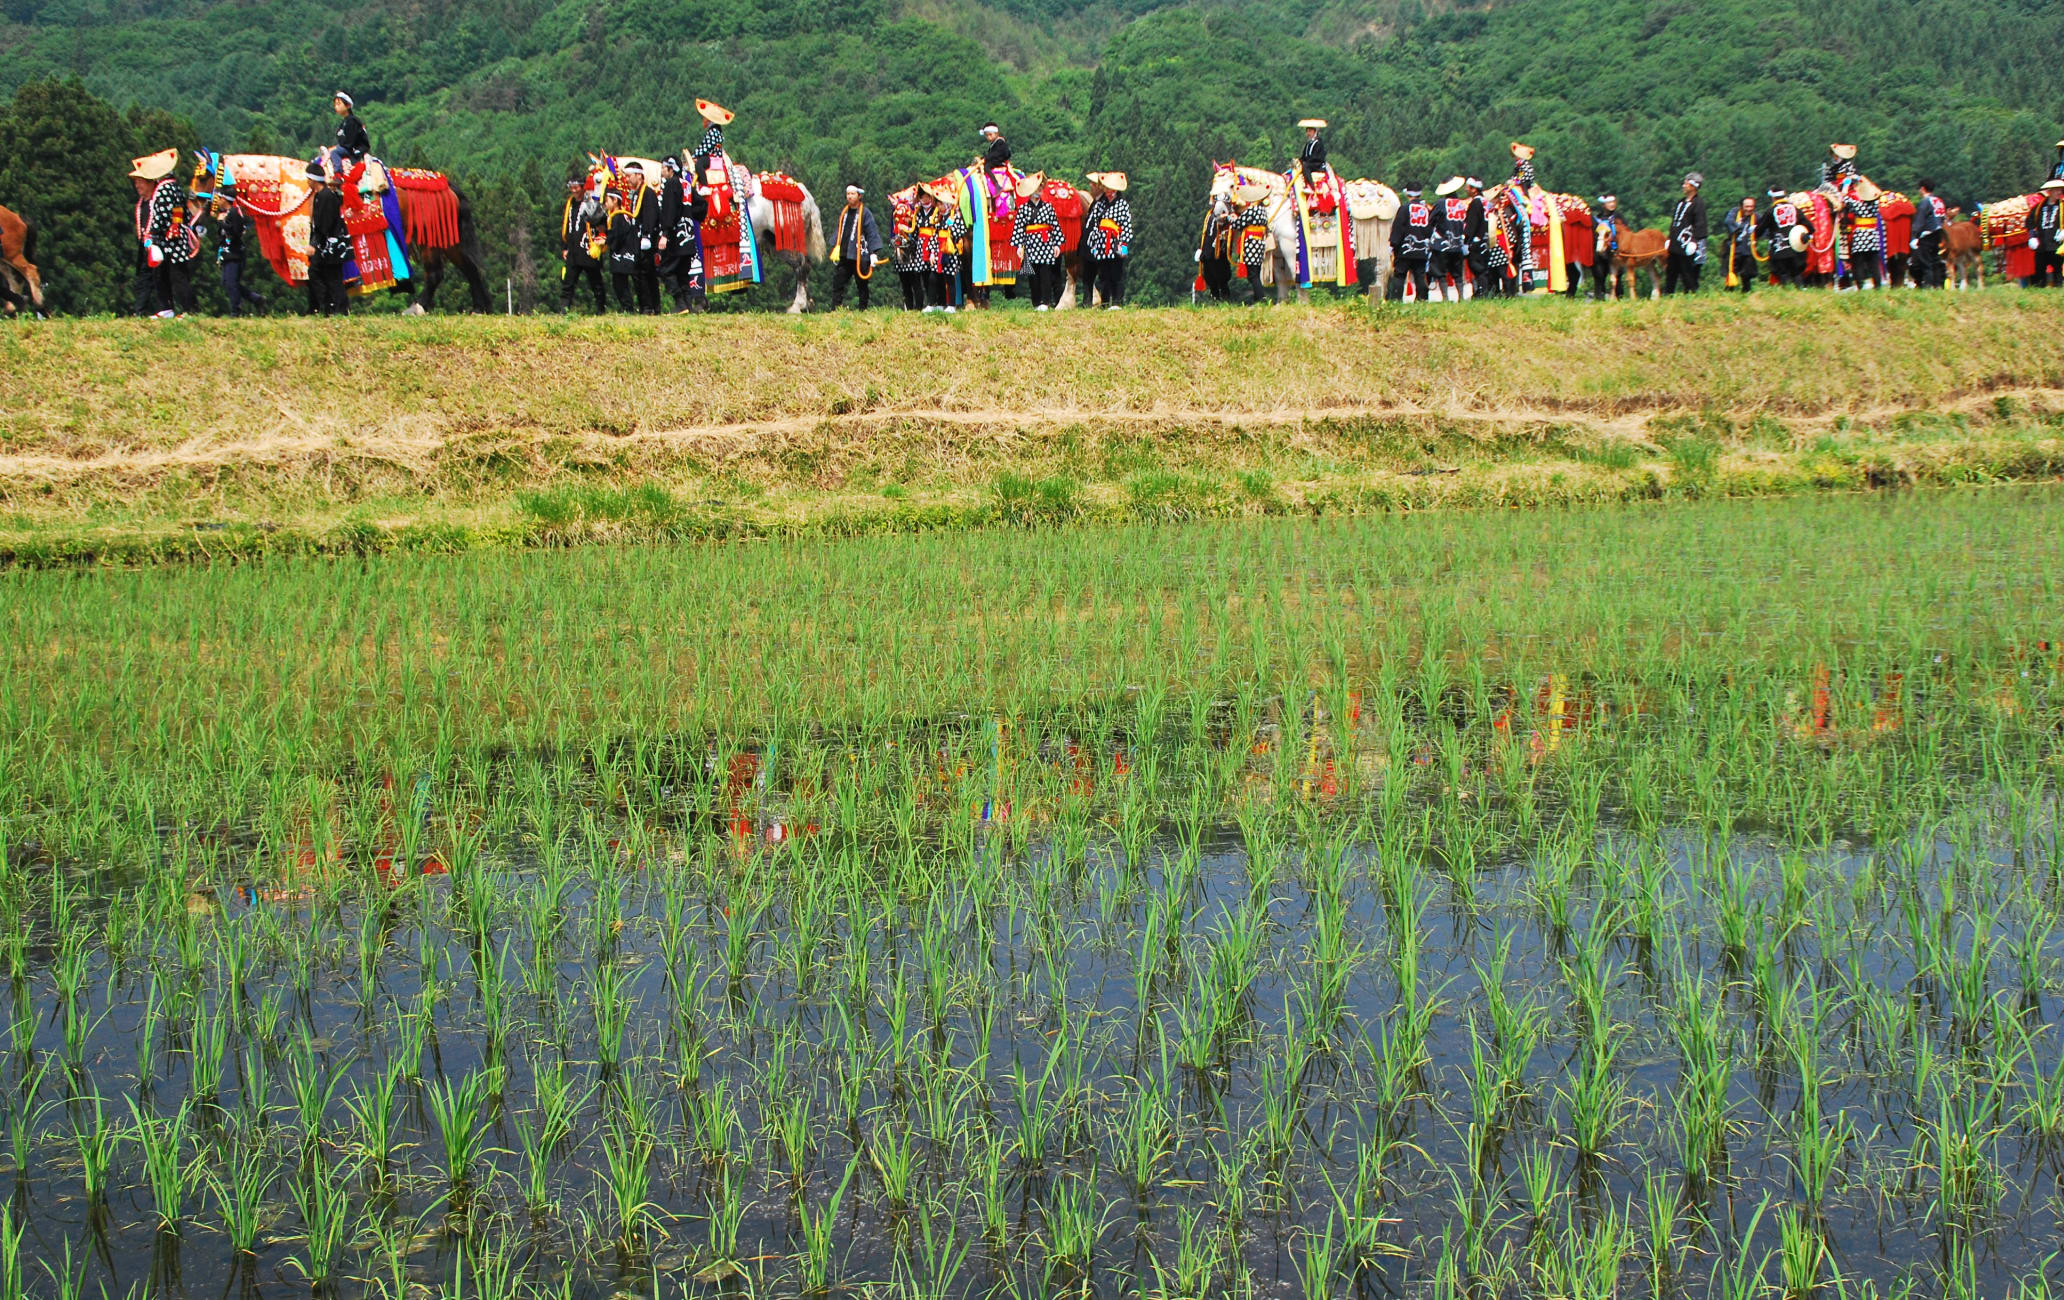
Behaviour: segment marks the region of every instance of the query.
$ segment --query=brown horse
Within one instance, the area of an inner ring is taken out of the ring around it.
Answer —
[[[33,225],[6,207],[0,205],[0,316],[13,316],[21,306],[26,306],[40,316],[45,308],[40,272],[33,262],[36,231]]]
[[[1984,237],[1980,225],[1959,208],[1952,208],[1949,213],[1950,221],[1945,227],[1942,252],[1948,272],[1948,282],[1958,289],[1970,288],[1974,279],[1978,288],[1984,288]]]
[[[1613,256],[1607,279],[1609,296],[1613,298],[1638,296],[1638,271],[1647,270],[1651,277],[1652,297],[1660,297],[1660,270],[1668,255],[1668,239],[1665,231],[1649,228],[1627,232],[1621,236],[1618,250]]]

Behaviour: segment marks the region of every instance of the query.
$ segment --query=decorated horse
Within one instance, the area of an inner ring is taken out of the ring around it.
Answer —
[[[343,215],[353,248],[344,272],[348,291],[359,296],[387,289],[412,292],[408,314],[422,315],[432,304],[448,267],[456,267],[468,283],[473,311],[485,313],[493,309],[482,272],[478,235],[469,201],[443,172],[389,167],[371,157],[345,177]],[[307,284],[310,252],[309,231],[315,182],[308,176],[309,162],[284,156],[198,152],[189,191],[219,219],[233,202],[249,219],[263,257],[282,280],[298,286]]]
[[[4,206],[0,206],[0,316],[11,317],[24,307],[39,317],[43,313],[44,299],[40,274],[33,260],[36,230],[32,224]]]
[[[1943,252],[1947,283],[1959,290],[1984,287],[1985,268],[1984,255],[1986,243],[1982,222],[1958,208],[1951,208],[1944,231]]]
[[[1522,269],[1522,258],[1534,274],[1545,276],[1548,290],[1555,293],[1568,292],[1581,284],[1584,271],[1594,265],[1598,252],[1595,222],[1588,203],[1576,195],[1550,192],[1538,187],[1523,192],[1510,180],[1492,186],[1481,195],[1492,237],[1505,246],[1507,269],[1516,276]],[[1516,246],[1504,217],[1511,214],[1510,229],[1519,232],[1525,247]]]
[[[969,233],[963,280],[969,288],[980,290],[1014,287],[1023,268],[1022,251],[1011,242],[1018,199],[1015,191],[1025,174],[1014,167],[1001,167],[992,174],[973,164],[938,178],[903,188],[890,196],[892,227],[898,240],[905,238],[912,225],[919,191],[950,192]],[[1062,229],[1065,284],[1059,305],[1066,309],[1093,296],[1093,285],[1079,282],[1083,218],[1090,201],[1087,193],[1062,180],[1047,178],[1038,193],[1054,207]]]
[[[739,291],[766,281],[770,265],[778,264],[790,270],[793,280],[788,314],[799,314],[809,309],[808,264],[825,260],[827,253],[821,212],[815,198],[802,183],[782,173],[753,171],[722,154],[712,158],[711,175],[702,178],[710,206],[701,228],[706,292],[712,295]],[[659,161],[627,155],[590,154],[590,192],[612,191],[628,198],[632,189],[629,164],[636,163],[648,183],[660,183],[663,173]],[[684,150],[683,168],[693,168],[693,161]]]
[[[1977,219],[1982,235],[1983,245],[1998,250],[2000,257],[2000,273],[2009,284],[2034,276],[2036,263],[2035,250],[2028,246],[2028,218],[2043,201],[2042,191],[1982,204]],[[1983,270],[1981,257],[1979,273],[1981,287]]]
[[[1341,182],[1330,168],[1314,183],[1306,183],[1300,171],[1293,177],[1229,162],[1215,163],[1208,201],[1214,206],[1230,203],[1233,190],[1242,184],[1258,186],[1267,196],[1262,200],[1267,228],[1267,252],[1262,264],[1261,284],[1275,286],[1277,302],[1285,302],[1294,284],[1300,304],[1308,302],[1310,289],[1317,283],[1345,287],[1361,284],[1358,254],[1374,263],[1367,287],[1373,297],[1381,297],[1390,274],[1389,229],[1397,209],[1397,195],[1378,181]]]

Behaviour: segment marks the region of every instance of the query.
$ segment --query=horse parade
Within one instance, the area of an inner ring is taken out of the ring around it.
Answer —
[[[1301,119],[1298,153],[1281,169],[1215,162],[1194,252],[1193,303],[1282,301],[1323,286],[1416,304],[1553,293],[1604,299],[1638,296],[1644,271],[1650,296],[1763,287],[1843,291],[1984,286],[1988,257],[2000,278],[2032,288],[2064,284],[2064,139],[2048,174],[2031,192],[1961,208],[1923,178],[1911,195],[1881,188],[1864,172],[1855,144],[1831,143],[1817,175],[1726,200],[1713,217],[1701,172],[1686,172],[1664,227],[1635,228],[1610,192],[1588,199],[1546,187],[1534,146],[1510,143],[1511,174],[1493,182],[1460,173],[1434,182],[1344,178],[1328,158],[1325,118]],[[567,179],[558,230],[558,312],[703,313],[713,297],[768,282],[777,268],[793,280],[790,312],[811,309],[808,265],[830,261],[830,307],[870,308],[879,277],[885,305],[927,314],[989,308],[997,292],[1041,310],[1124,307],[1135,229],[1128,174],[1113,168],[1071,179],[1024,167],[998,123],[984,123],[968,164],[877,199],[851,184],[828,216],[801,179],[737,162],[725,143],[733,111],[697,98],[694,142],[660,158],[596,151]],[[464,279],[472,311],[493,310],[468,200],[446,173],[383,164],[348,92],[334,94],[335,141],[308,158],[167,149],[134,161],[136,314],[168,318],[196,312],[195,278],[212,256],[230,316],[269,309],[247,269],[261,259],[312,315],[348,315],[354,299],[387,291],[407,295],[410,314],[428,310],[450,271]],[[44,308],[32,225],[0,206],[0,297],[8,314]]]

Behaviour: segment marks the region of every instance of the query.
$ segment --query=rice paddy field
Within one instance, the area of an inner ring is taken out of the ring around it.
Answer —
[[[0,1300],[315,1294],[400,1300],[740,1297],[2042,1297],[2063,1289],[2064,873],[2058,797],[2064,704],[2064,490],[2038,486],[1749,502],[1033,530],[0,574],[0,1186]]]

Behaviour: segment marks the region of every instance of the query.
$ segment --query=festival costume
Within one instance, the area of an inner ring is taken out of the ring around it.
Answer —
[[[1024,264],[1030,268],[1032,276],[1032,298],[1035,307],[1057,307],[1061,296],[1062,262],[1065,234],[1057,211],[1041,191],[1022,201],[1014,215],[1011,243],[1021,251]]]
[[[1602,205],[1595,222],[1597,249],[1592,268],[1592,297],[1603,300],[1611,295],[1613,286],[1613,270],[1619,251],[1621,238],[1627,233],[1625,220],[1616,208],[1607,210]]]
[[[868,310],[876,256],[883,245],[873,212],[863,205],[859,208],[841,207],[833,250],[834,264],[830,306],[834,310],[838,309],[848,285],[857,282],[857,308]]]
[[[1001,221],[1010,215],[1013,192],[1012,182],[1007,170],[1012,157],[1012,149],[1006,138],[1000,132],[997,137],[988,143],[983,155],[982,170],[987,186],[987,197],[994,218]]]
[[[1326,173],[1328,160],[1327,148],[1322,133],[1307,138],[1300,150],[1298,162],[1307,183],[1314,183]]]
[[[706,303],[705,264],[700,229],[708,207],[707,201],[690,181],[684,178],[668,187],[679,191],[679,200],[672,211],[672,224],[662,228],[667,232],[671,262],[662,272],[677,311],[700,311]]]
[[[1429,291],[1429,277],[1439,258],[1439,219],[1433,207],[1417,196],[1409,196],[1393,220],[1390,238],[1393,272],[1404,278],[1408,292],[1413,292],[1419,302],[1427,301]]]
[[[1745,294],[1751,292],[1756,275],[1755,236],[1760,217],[1745,221],[1738,207],[1729,212],[1723,223],[1728,235],[1728,262],[1726,288],[1736,289]]]
[[[561,243],[564,260],[561,306],[562,313],[570,310],[580,282],[585,279],[591,291],[596,315],[607,313],[607,303],[602,275],[602,260],[607,250],[607,225],[598,203],[588,199],[569,197],[562,215]]]
[[[325,316],[349,314],[348,294],[345,287],[345,264],[349,257],[350,237],[343,215],[343,196],[337,187],[326,184],[312,196],[309,236],[310,246],[308,293],[310,311]]]
[[[1773,198],[1770,207],[1758,215],[1755,231],[1768,242],[1771,283],[1800,287],[1805,267],[1805,254],[1794,250],[1792,233],[1795,228],[1806,227],[1810,237],[1810,223],[1801,209],[1789,196]]]
[[[2034,272],[2024,282],[2024,287],[2037,288],[2064,286],[2064,252],[2060,252],[2059,237],[2064,231],[2064,203],[2046,200],[2027,214],[2026,228],[2034,256]]]
[[[1237,224],[1238,218],[1229,198],[1222,197],[1210,204],[1199,239],[1199,283],[1216,302],[1230,301],[1230,284],[1233,277],[1233,253],[1238,234]]]
[[[1693,194],[1680,200],[1673,211],[1669,229],[1669,248],[1663,294],[1672,295],[1681,290],[1688,293],[1698,293],[1708,230],[1703,194],[1695,190]]]
[[[892,258],[902,289],[905,310],[920,311],[925,305],[925,289],[924,266],[916,247],[917,204],[907,191],[892,197]]]
[[[265,299],[242,282],[247,265],[246,240],[249,228],[249,219],[238,205],[232,202],[224,216],[219,232],[218,255],[222,283],[229,317],[239,317],[245,304],[262,310]]]
[[[1134,230],[1129,202],[1121,191],[1108,196],[1094,222],[1085,218],[1083,241],[1095,248],[1098,292],[1106,308],[1122,305],[1125,293],[1125,277]]]
[[[634,294],[640,260],[637,224],[627,211],[619,210],[609,216],[606,227],[609,267],[617,308],[624,313],[634,313],[639,308]]]
[[[369,137],[365,127],[354,113],[346,113],[336,130],[333,165],[350,177],[362,168],[370,152]]]
[[[1886,281],[1884,220],[1878,198],[1862,198],[1856,188],[1852,185],[1843,200],[1845,223],[1848,229],[1848,260],[1852,278],[1869,279],[1875,284],[1883,285]]]
[[[660,229],[658,196],[649,184],[641,184],[628,196],[626,212],[636,232],[636,259],[632,274],[637,309],[647,314],[657,314],[659,307],[659,282],[656,247]]]
[[[191,313],[196,309],[191,277],[191,265],[199,253],[199,234],[187,217],[184,192],[178,180],[168,177],[157,182],[147,203],[139,203],[141,243],[150,269],[157,311]],[[150,255],[155,250],[155,261]]]
[[[1450,195],[1436,201],[1436,238],[1438,253],[1435,277],[1449,293],[1451,301],[1461,301],[1468,286],[1468,234],[1473,200],[1470,196]]]
[[[1919,288],[1942,288],[1946,281],[1946,266],[1941,253],[1947,216],[1947,205],[1937,196],[1924,193],[1914,200],[1915,211],[1912,220],[1912,253],[1909,268],[1915,284]]]

